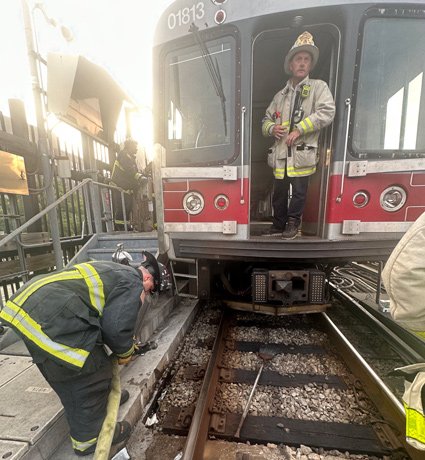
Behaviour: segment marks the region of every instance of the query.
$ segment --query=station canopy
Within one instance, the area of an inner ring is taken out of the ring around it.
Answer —
[[[47,89],[48,111],[55,114],[61,119],[107,142],[112,141],[118,118],[124,101],[134,103],[131,99],[106,70],[100,66],[79,55],[68,55],[56,53],[49,53],[47,60]]]

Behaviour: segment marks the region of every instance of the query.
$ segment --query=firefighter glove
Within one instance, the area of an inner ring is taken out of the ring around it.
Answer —
[[[118,360],[117,361],[119,365],[125,365],[129,363],[131,361],[132,355],[127,356],[129,357],[123,358],[118,357]]]

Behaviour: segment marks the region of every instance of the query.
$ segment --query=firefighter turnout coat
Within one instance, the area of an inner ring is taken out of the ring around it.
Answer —
[[[272,136],[273,125],[280,124],[287,129],[286,134],[280,139],[275,141],[268,156],[268,164],[273,168],[275,179],[283,179],[285,175],[285,167],[288,176],[293,177],[309,176],[315,173],[318,160],[318,140],[321,129],[329,125],[333,120],[335,113],[335,104],[331,93],[326,83],[321,80],[311,79],[307,77],[294,88],[289,80],[284,88],[275,95],[267,110],[262,122],[262,132],[264,136]],[[301,134],[289,155],[286,143],[286,138],[291,126],[291,117],[295,110],[293,128],[299,130]]]
[[[389,258],[382,273],[382,278],[387,292],[390,298],[390,312],[394,320],[404,327],[425,340],[425,213],[423,213],[409,229],[396,246]],[[406,416],[406,441],[418,449],[425,450],[425,363],[416,363],[399,369],[406,377],[403,399]]]
[[[113,167],[111,179],[112,183],[123,189],[123,190],[130,191],[137,189],[139,185],[139,181],[143,176],[138,170],[136,161],[135,156],[123,149],[118,155]]]
[[[66,374],[84,371],[91,372],[96,369],[90,368],[90,356],[96,345],[107,345],[111,351],[119,357],[127,357],[133,353],[134,349],[133,341],[134,327],[141,303],[140,296],[143,289],[142,276],[138,269],[111,262],[98,262],[82,263],[61,271],[33,278],[16,292],[0,311],[1,320],[12,327],[24,339],[35,362],[53,361],[64,378]],[[55,380],[62,380],[59,375]]]

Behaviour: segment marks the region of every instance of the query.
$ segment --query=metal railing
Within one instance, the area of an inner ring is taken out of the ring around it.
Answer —
[[[96,233],[102,233],[103,229],[103,223],[105,223],[106,231],[113,231],[113,219],[111,207],[108,210],[105,205],[105,200],[102,200],[102,206],[100,206],[99,199],[101,188],[120,191],[124,224],[124,231],[128,230],[124,196],[128,192],[123,190],[116,186],[97,182],[91,178],[87,178],[67,192],[61,197],[13,231],[0,240],[0,249],[12,241],[16,242],[17,249],[20,265],[21,278],[26,282],[28,278],[28,272],[26,264],[24,249],[53,245],[57,244],[60,248],[60,252],[56,251],[54,253],[56,268],[58,270],[63,268],[63,258],[62,243],[71,241],[71,239],[63,240],[58,236],[59,241],[53,241],[53,235],[51,242],[36,244],[24,244],[21,240],[21,234],[29,227],[53,210],[57,209],[59,205],[81,189],[83,192],[84,205],[86,210],[87,222],[87,235],[93,234],[93,222]],[[84,221],[82,224],[81,234],[77,240],[72,239],[72,241],[84,240]],[[2,304],[2,300],[0,295],[0,307]]]

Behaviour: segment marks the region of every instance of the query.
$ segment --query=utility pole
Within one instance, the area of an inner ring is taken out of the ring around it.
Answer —
[[[21,0],[22,6],[24,24],[28,57],[29,60],[36,117],[38,137],[38,151],[41,158],[42,171],[44,178],[43,182],[46,195],[47,205],[52,204],[55,200],[55,196],[53,184],[53,168],[47,135],[46,120],[46,112],[44,100],[44,93],[45,89],[41,87],[41,80],[39,70],[40,56],[34,45],[34,33],[31,15],[27,0]],[[50,230],[55,257],[56,269],[58,270],[63,268],[63,257],[60,239],[60,234],[56,209],[53,209],[48,213]]]

